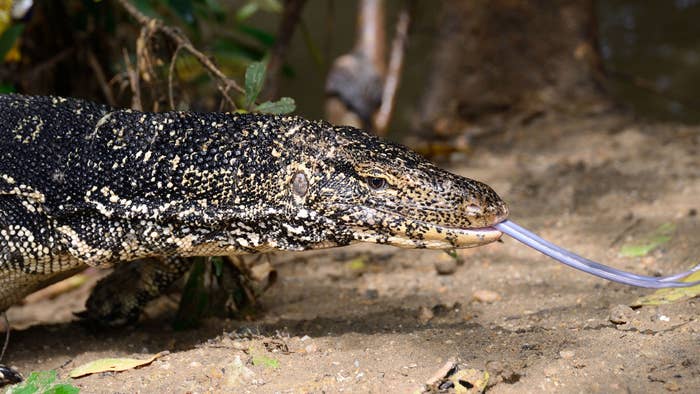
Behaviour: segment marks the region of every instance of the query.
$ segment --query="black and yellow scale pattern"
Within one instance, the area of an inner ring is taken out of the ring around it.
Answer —
[[[356,242],[375,242],[415,248],[472,247],[498,240],[502,233],[489,227],[507,217],[507,207],[492,189],[481,183],[443,171],[403,146],[386,142],[363,131],[295,117],[251,114],[172,112],[150,113],[117,109],[75,99],[0,94],[0,312],[31,292],[89,266],[116,267],[115,272],[99,284],[87,304],[87,315],[106,324],[121,325],[137,318],[143,306],[189,269],[187,257],[257,253],[276,250],[303,250],[347,245]]]

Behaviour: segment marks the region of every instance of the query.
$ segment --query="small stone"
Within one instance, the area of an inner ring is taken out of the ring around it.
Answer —
[[[673,381],[669,381],[664,384],[664,388],[668,391],[673,391],[673,392],[682,390],[681,389],[681,386],[675,382]]]
[[[609,321],[615,324],[623,324],[627,323],[631,321],[635,313],[633,309],[626,305],[618,305],[610,309],[609,316]]]
[[[556,366],[551,365],[544,368],[543,372],[546,377],[552,377],[556,375],[558,371],[558,367]]]
[[[224,376],[222,371],[221,368],[216,367],[211,366],[206,374],[209,378],[217,380],[221,380]]]
[[[244,365],[244,364],[239,356],[235,356],[234,360],[224,368],[224,385],[228,387],[233,387],[249,383],[254,381],[255,373]]]
[[[417,318],[421,324],[425,324],[431,320],[434,316],[434,315],[433,311],[429,308],[423,306],[419,309]]]
[[[497,374],[504,370],[504,366],[502,362],[494,360],[493,360],[486,362],[486,369],[491,372]]]
[[[299,339],[301,340],[299,341],[302,341],[303,342],[311,339],[311,337],[307,335],[305,335]]]
[[[572,350],[563,350],[559,352],[560,357],[563,359],[570,359],[574,357],[575,356],[575,352]]]
[[[190,367],[195,368],[201,367],[202,365],[201,363],[196,361],[192,361],[189,365]]]
[[[439,275],[451,275],[455,273],[458,267],[458,263],[456,259],[446,254],[442,254],[434,264],[436,270]]]
[[[484,289],[480,289],[475,291],[472,296],[475,301],[487,303],[492,303],[500,300],[501,298],[500,294],[494,291]]]
[[[378,298],[379,297],[379,293],[377,289],[367,289],[365,292],[365,297],[368,299],[373,300]]]
[[[313,353],[317,351],[318,349],[318,347],[314,344],[313,343],[304,347],[304,351],[307,353]]]

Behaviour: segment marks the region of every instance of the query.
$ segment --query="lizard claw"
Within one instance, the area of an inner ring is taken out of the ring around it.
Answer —
[[[14,384],[22,382],[23,378],[19,372],[10,367],[0,364],[0,387],[10,384]]]

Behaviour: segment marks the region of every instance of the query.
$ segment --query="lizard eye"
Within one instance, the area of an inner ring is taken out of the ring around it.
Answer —
[[[384,178],[374,177],[367,177],[365,179],[369,187],[374,190],[382,190],[387,187],[387,182]]]
[[[294,176],[292,180],[292,189],[295,194],[302,197],[307,193],[309,185],[306,175],[301,172],[297,172]]]

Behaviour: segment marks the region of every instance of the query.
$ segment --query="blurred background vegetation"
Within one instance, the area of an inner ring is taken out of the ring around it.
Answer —
[[[541,1],[522,2],[476,1],[465,7],[457,1],[412,2],[411,25],[395,108],[390,129],[394,138],[417,134],[425,138],[436,135],[472,133],[484,124],[504,128],[504,119],[513,119],[515,111],[525,115],[518,119],[535,117],[562,97],[575,96],[576,89],[565,85],[566,93],[547,100],[547,94],[527,95],[523,102],[542,101],[535,110],[502,98],[515,96],[508,90],[496,99],[494,81],[503,80],[503,84],[513,85],[512,76],[505,79],[496,71],[500,61],[514,63],[512,59],[555,55],[528,54],[528,44],[519,42],[520,47],[500,48],[510,56],[485,58],[474,64],[434,53],[445,42],[448,14],[457,14],[471,31],[460,33],[461,26],[452,26],[452,35],[497,41],[501,32],[519,25],[518,34],[537,36],[527,23],[518,24],[518,18],[535,16],[545,23],[549,8],[568,13],[574,3],[587,5],[576,9],[574,17],[585,21],[582,25],[593,30],[588,38],[599,58],[593,81],[605,97],[647,119],[699,122],[700,118],[696,81],[700,81],[700,25],[695,22],[700,14],[700,3],[694,0],[663,1],[600,0],[576,2],[558,1],[555,7]],[[155,31],[149,31],[126,11],[119,1],[103,0],[0,0],[0,91],[82,97],[119,106],[132,106],[133,89],[130,85],[129,68],[141,64],[140,86],[144,110],[190,109],[197,110],[236,109],[222,97],[221,85],[191,52],[177,50],[178,43]],[[130,1],[144,16],[162,21],[162,25],[176,29],[244,90],[246,68],[253,62],[268,61],[284,30],[285,8],[295,4],[301,13],[291,32],[273,92],[263,88],[259,101],[288,96],[296,100],[296,113],[311,118],[324,118],[325,81],[335,59],[354,48],[358,1],[311,0],[307,1],[263,0],[136,0]],[[436,74],[449,80],[456,78],[436,65],[436,60],[459,63],[458,74],[464,81],[477,75],[494,74],[496,78],[462,88],[471,98],[429,104],[428,91],[435,92]],[[391,38],[398,13],[409,1],[386,1],[387,35]],[[464,55],[476,58],[469,52],[488,53],[483,44],[473,45],[463,39]],[[236,108],[246,108],[245,92],[230,91]],[[446,121],[440,115],[425,116],[426,108],[460,118],[460,122]],[[499,122],[481,115],[485,113],[498,113]],[[483,90],[483,96],[470,91],[470,86]],[[475,102],[474,96],[486,97],[482,103]],[[534,90],[532,84],[521,87],[529,92]],[[482,25],[468,18],[483,18]],[[173,104],[167,99],[172,88]],[[562,52],[570,57],[574,49]],[[513,75],[512,68],[502,72]]]

